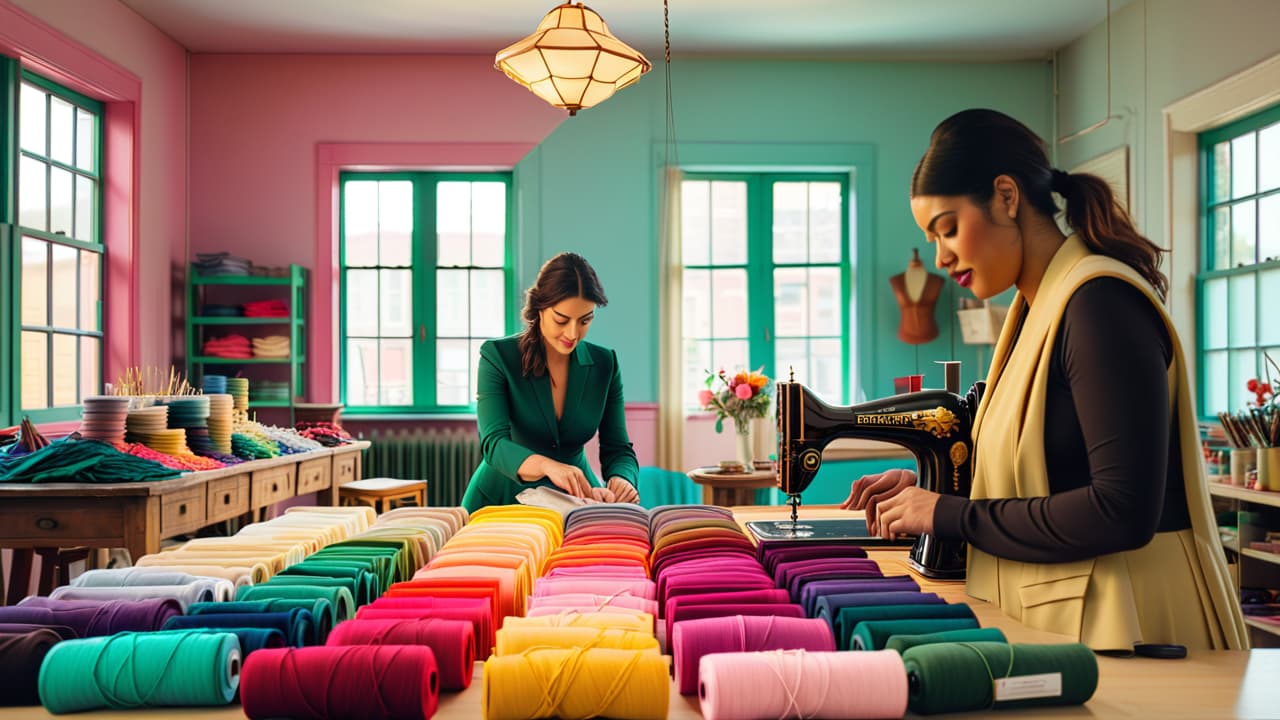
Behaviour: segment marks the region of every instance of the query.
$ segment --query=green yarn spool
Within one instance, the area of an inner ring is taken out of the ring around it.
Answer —
[[[42,704],[51,713],[58,714],[105,708],[126,709],[145,707],[226,705],[232,701],[238,688],[241,658],[239,643],[234,633],[190,632],[122,633],[111,636],[62,641],[50,650],[40,669],[38,687]]]
[[[949,604],[866,606],[841,607],[833,619],[833,627],[839,651],[852,649],[852,635],[854,627],[860,622],[867,621],[948,618],[974,618],[972,609],[965,603]],[[977,627],[976,623],[971,627]]]
[[[978,642],[935,644],[913,647],[902,654],[909,681],[909,706],[912,712],[923,714],[972,711],[988,708],[1018,708],[1084,704],[1097,688],[1098,672],[1096,657],[1087,646],[1078,643],[1045,645]],[[1053,697],[1033,698],[995,702],[994,681],[999,678],[1061,673],[1061,694]]]
[[[314,585],[297,585],[264,583],[260,585],[242,586],[237,590],[236,601],[284,599],[326,599],[334,610],[334,621],[339,622],[354,618],[355,606],[351,592],[346,587],[325,587]]]
[[[893,635],[916,635],[959,630],[980,628],[978,622],[972,618],[956,617],[954,618],[923,618],[899,620],[886,620],[864,621],[856,624],[850,637],[850,650],[882,650]]]
[[[990,642],[1007,643],[1007,638],[999,628],[977,628],[979,629],[958,630],[916,635],[893,635],[886,641],[884,649],[896,651],[901,654],[912,647],[923,645],[951,642]]]

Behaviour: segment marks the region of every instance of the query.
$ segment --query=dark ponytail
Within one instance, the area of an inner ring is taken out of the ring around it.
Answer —
[[[1159,269],[1164,250],[1137,232],[1128,213],[1117,203],[1108,183],[1091,174],[1069,174],[1051,167],[1043,141],[1022,123],[1002,113],[986,109],[970,109],[948,117],[933,132],[928,149],[913,172],[911,196],[965,196],[989,213],[995,178],[1003,174],[1015,178],[1029,205],[1051,220],[1060,212],[1052,193],[1056,192],[1066,200],[1066,221],[1091,251],[1123,261],[1148,281],[1163,300],[1168,282]]]
[[[548,260],[542,267],[534,284],[527,291],[522,316],[527,326],[521,334],[518,344],[521,356],[522,372],[524,376],[540,376],[546,373],[546,351],[540,327],[541,311],[566,299],[582,298],[600,307],[606,306],[608,302],[597,275],[594,270],[581,255],[565,251]]]

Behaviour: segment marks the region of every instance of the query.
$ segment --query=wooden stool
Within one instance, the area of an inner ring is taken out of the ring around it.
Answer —
[[[340,485],[339,492],[341,505],[366,505],[374,508],[378,514],[394,508],[407,501],[411,501],[419,507],[426,507],[426,481],[405,480],[386,478],[369,478]]]
[[[41,566],[35,594],[46,596],[57,586],[70,584],[70,563],[89,560],[90,548],[84,547],[70,548],[17,548],[13,552],[6,604],[14,605],[28,595],[33,556],[37,554],[41,557]]]

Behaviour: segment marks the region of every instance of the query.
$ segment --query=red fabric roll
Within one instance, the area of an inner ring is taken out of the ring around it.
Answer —
[[[473,624],[467,621],[436,618],[416,619],[350,620],[338,624],[329,635],[326,646],[368,645],[424,645],[431,648],[435,656],[440,676],[440,687],[445,690],[461,690],[469,687],[472,677],[476,648]]]
[[[436,598],[424,596],[416,597],[389,598],[385,596],[359,609],[356,615],[357,620],[379,620],[435,618],[467,621],[472,623],[476,647],[476,658],[487,659],[492,650],[497,634],[488,599],[478,598]]]
[[[434,655],[430,647],[401,645],[335,647],[329,646],[257,650],[245,659],[240,680],[240,699],[245,714],[254,720],[285,717],[306,720],[350,719],[425,720],[433,715],[438,704],[439,676]]]

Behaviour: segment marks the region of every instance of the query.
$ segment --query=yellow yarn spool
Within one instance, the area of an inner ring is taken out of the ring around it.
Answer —
[[[531,649],[556,648],[562,649],[581,648],[606,648],[622,650],[648,651],[660,654],[659,645],[652,633],[608,628],[576,627],[514,627],[507,625],[497,632],[495,655],[515,655]]]
[[[508,617],[504,622],[503,629],[518,628],[589,628],[627,630],[652,635],[654,627],[653,616],[649,614],[626,614],[608,611],[594,612],[582,612],[574,610],[569,610],[558,614],[529,617]]]
[[[532,720],[540,718],[563,718],[567,720],[582,718],[605,717],[621,720],[665,720],[669,710],[670,680],[666,658],[650,651],[596,648],[564,650],[530,650],[517,655],[493,656],[485,663],[482,692],[482,715],[487,720]]]

